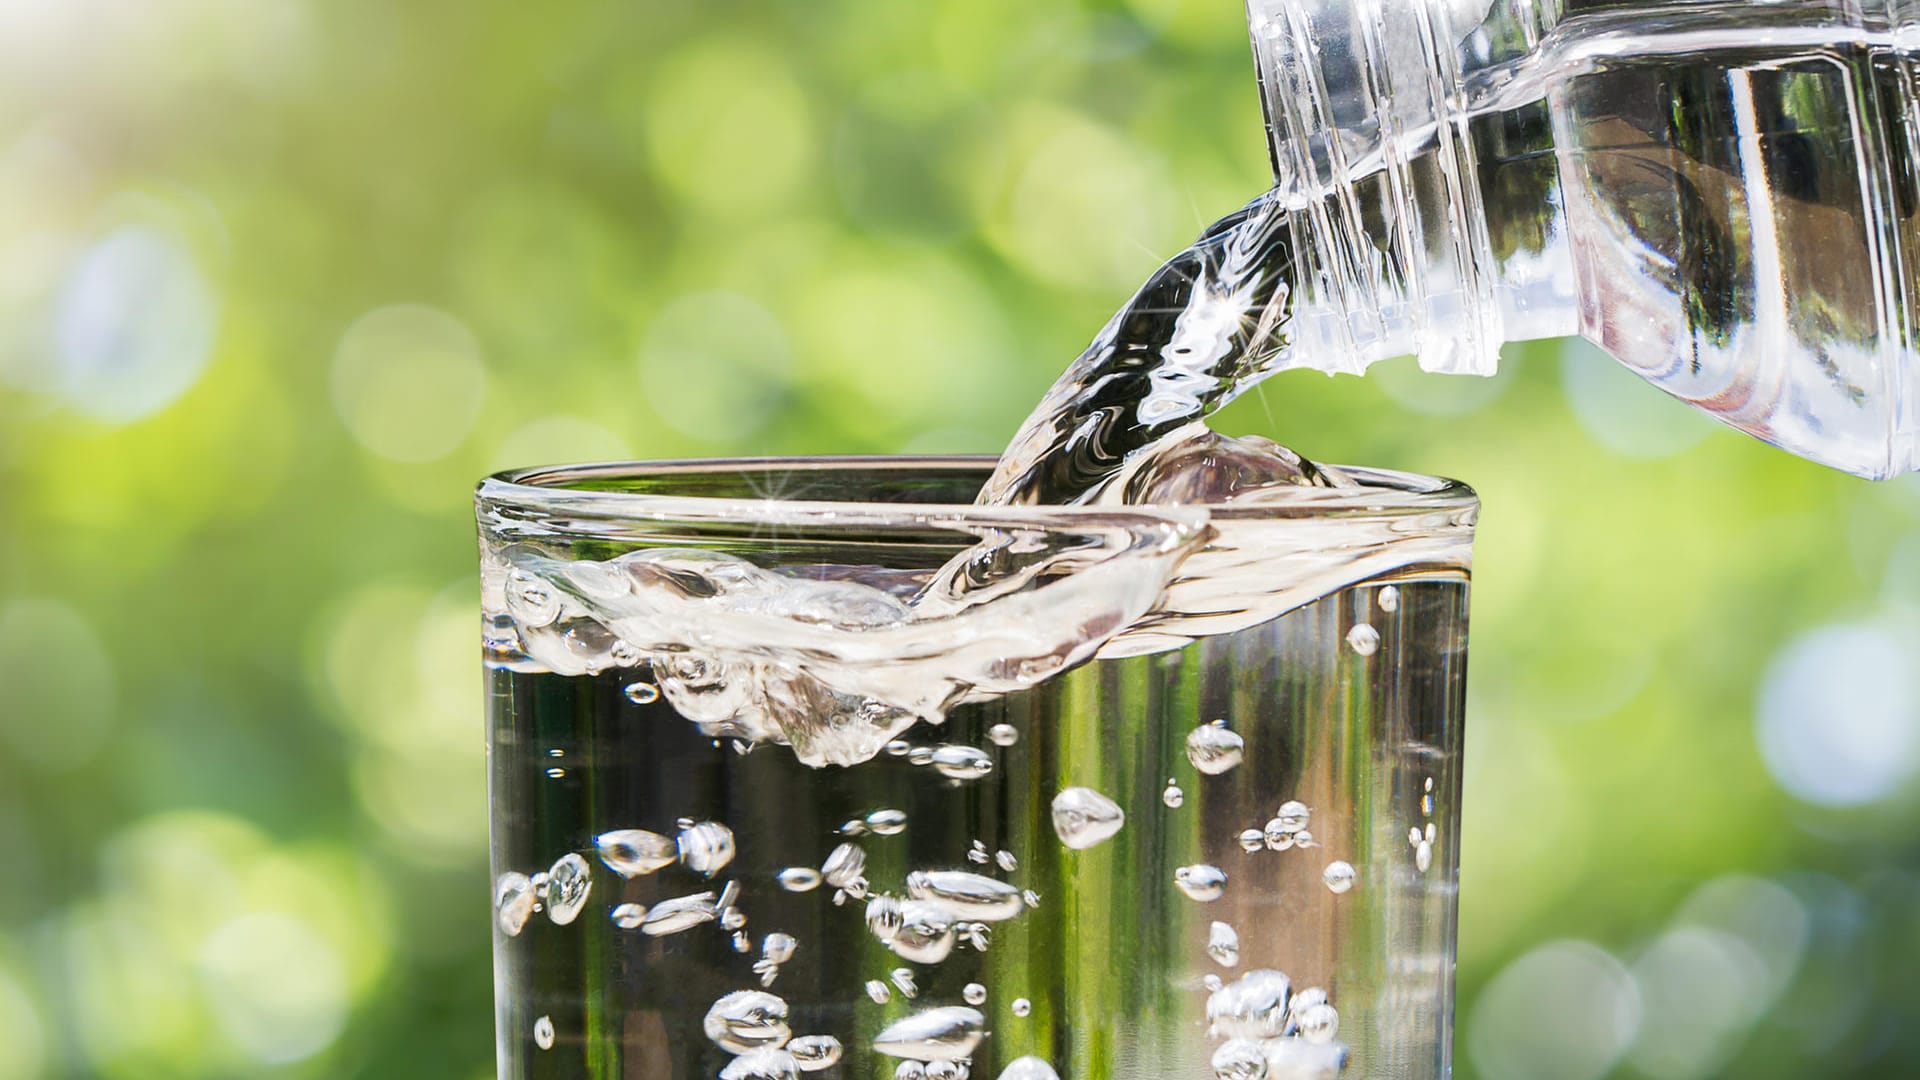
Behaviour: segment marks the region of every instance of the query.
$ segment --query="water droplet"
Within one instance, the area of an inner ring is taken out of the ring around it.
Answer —
[[[797,1080],[800,1069],[793,1056],[783,1049],[767,1048],[750,1051],[731,1060],[719,1073],[720,1080]]]
[[[516,936],[521,932],[532,915],[538,899],[531,881],[525,874],[511,871],[501,874],[495,885],[494,900],[497,922],[502,932],[509,936]]]
[[[912,749],[912,744],[904,740],[893,740],[884,745],[884,752],[889,756],[898,758],[908,755]]]
[[[910,1060],[902,1060],[896,1067],[894,1074],[894,1080],[927,1080],[927,1072],[926,1065],[918,1061]]]
[[[1357,875],[1354,866],[1344,861],[1334,861],[1327,866],[1323,873],[1323,880],[1329,890],[1336,894],[1347,893],[1354,885]]]
[[[968,1080],[970,1073],[968,1065],[964,1062],[939,1060],[926,1063],[926,1080]]]
[[[1206,1015],[1210,1025],[1210,1033],[1217,1037],[1256,1039],[1276,1038],[1284,1034],[1291,984],[1285,973],[1269,969],[1260,969],[1249,972],[1210,995],[1206,1008]]]
[[[865,989],[869,998],[877,1004],[886,1004],[891,998],[891,989],[883,982],[879,980],[870,980],[865,983]]]
[[[1259,829],[1247,829],[1240,833],[1238,840],[1243,851],[1251,853],[1261,850],[1265,845],[1265,833]]]
[[[568,853],[556,862],[549,871],[544,896],[548,915],[555,924],[566,925],[574,921],[586,903],[592,885],[590,866],[578,853]]]
[[[808,892],[818,888],[822,881],[821,873],[809,867],[791,867],[780,871],[776,879],[782,888],[790,892],[801,893]]]
[[[783,999],[764,991],[746,990],[726,994],[713,1003],[703,1020],[703,1029],[708,1038],[721,1048],[732,1054],[743,1054],[755,1049],[783,1047],[792,1033],[788,1024],[789,1008]]]
[[[762,949],[762,958],[773,964],[784,964],[790,960],[797,948],[798,941],[791,935],[781,932],[769,933],[763,940]]]
[[[1018,859],[1011,850],[1002,849],[996,853],[995,860],[998,866],[1005,872],[1012,873],[1018,869]]]
[[[822,864],[821,875],[827,883],[838,888],[844,888],[852,881],[860,876],[864,870],[866,859],[864,851],[856,844],[844,843],[837,846]]]
[[[1118,805],[1100,793],[1084,787],[1072,787],[1062,791],[1052,800],[1052,820],[1055,831],[1062,843],[1069,848],[1079,850],[1090,848],[1114,836],[1124,826],[1125,814]]]
[[[1220,868],[1206,864],[1196,864],[1177,868],[1174,875],[1177,887],[1191,899],[1201,902],[1211,902],[1220,899],[1224,894],[1227,883],[1227,876]]]
[[[607,832],[595,838],[595,844],[600,859],[610,869],[624,878],[632,878],[652,873],[678,859],[678,848],[673,840],[646,830],[632,829]]]
[[[646,705],[651,704],[659,699],[660,693],[658,686],[650,682],[638,681],[625,686],[623,694],[636,705]]]
[[[962,918],[993,921],[1015,918],[1023,910],[1019,891],[1004,882],[972,872],[954,870],[950,871],[915,871],[908,874],[906,884],[908,895],[916,900],[936,901],[947,910]]]
[[[924,1062],[969,1059],[984,1034],[985,1018],[978,1010],[963,1006],[948,1006],[927,1009],[890,1024],[875,1036],[872,1046],[877,1053],[896,1058],[909,1058]]]
[[[998,1080],[1060,1080],[1058,1074],[1048,1062],[1038,1057],[1026,1056],[1010,1062],[1000,1075]]]
[[[1169,808],[1180,808],[1184,802],[1184,793],[1175,780],[1170,777],[1168,783],[1162,794],[1162,802]]]
[[[887,945],[903,959],[924,964],[938,964],[951,954],[956,938],[954,913],[936,901],[910,900],[900,905],[899,912],[901,924]]]
[[[1377,605],[1383,612],[1392,613],[1399,609],[1400,601],[1400,593],[1396,587],[1390,585],[1381,589],[1377,596]]]
[[[643,905],[632,903],[624,903],[615,907],[611,913],[611,919],[618,928],[625,930],[630,930],[639,927],[645,920],[648,909]]]
[[[792,1039],[785,1048],[802,1072],[815,1072],[829,1068],[838,1063],[843,1055],[843,1046],[836,1037],[824,1035],[815,1035]]]
[[[1024,1018],[1030,1015],[1032,1008],[1031,1002],[1025,998],[1017,998],[1010,1004],[1010,1010],[1014,1016]]]
[[[1210,1063],[1216,1080],[1264,1080],[1268,1075],[1268,1066],[1265,1052],[1259,1043],[1243,1038],[1234,1038],[1221,1045],[1212,1056]]]
[[[1339,1019],[1337,1011],[1332,1005],[1323,1003],[1311,1006],[1296,1018],[1300,1036],[1314,1043],[1330,1043],[1338,1031]]]
[[[871,897],[866,906],[866,920],[870,931],[883,943],[892,941],[902,926],[903,918],[899,901],[891,896],[883,894]]]
[[[870,813],[865,820],[867,825],[876,835],[887,836],[896,835],[904,831],[908,822],[908,816],[904,811],[893,809],[881,809]]]
[[[931,764],[935,752],[932,748],[923,746],[915,746],[908,752],[908,759],[909,763],[916,766],[925,766]]]
[[[945,745],[934,750],[930,760],[935,770],[947,777],[959,780],[975,780],[990,774],[994,766],[991,757],[978,748],[962,745]]]
[[[1240,941],[1236,930],[1228,923],[1216,921],[1211,924],[1207,949],[1209,956],[1219,964],[1226,967],[1238,966],[1240,955]]]
[[[532,1034],[536,1046],[542,1050],[550,1050],[555,1043],[555,1030],[550,1016],[543,1015],[535,1021]]]
[[[1012,724],[1000,723],[992,726],[988,732],[988,739],[996,745],[1003,747],[1011,747],[1019,741],[1019,732]]]
[[[523,627],[536,629],[550,625],[558,619],[561,611],[561,599],[546,583],[523,570],[516,569],[509,573],[505,588],[507,609]]]
[[[1218,721],[1199,726],[1188,735],[1186,742],[1188,760],[1201,773],[1212,775],[1225,773],[1240,764],[1244,756],[1244,738],[1226,727],[1224,721]]]
[[[718,822],[706,821],[682,828],[677,841],[680,860],[688,869],[710,877],[731,862],[735,853],[735,838],[730,828]]]
[[[641,932],[649,936],[663,936],[673,934],[716,919],[715,895],[712,891],[661,901],[650,908],[640,927]]]
[[[1357,654],[1364,657],[1370,657],[1378,650],[1380,643],[1379,633],[1370,625],[1365,623],[1355,624],[1346,637],[1347,644]]]
[[[979,983],[969,983],[963,989],[962,995],[965,1002],[970,1005],[977,1006],[984,1004],[987,1000],[988,994],[986,987]]]
[[[918,989],[912,970],[902,967],[893,970],[889,975],[894,985],[906,998],[911,999],[917,997]]]
[[[1431,869],[1433,857],[1433,842],[1422,839],[1415,850],[1415,863],[1417,871],[1424,874]]]

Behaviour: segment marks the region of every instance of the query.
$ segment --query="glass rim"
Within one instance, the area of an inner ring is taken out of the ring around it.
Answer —
[[[1476,510],[1479,496],[1461,481],[1404,471],[1358,466],[1334,466],[1362,484],[1352,488],[1286,488],[1284,499],[1201,504],[1078,505],[981,505],[970,503],[783,498],[775,490],[760,498],[605,490],[559,486],[570,481],[753,473],[858,472],[880,468],[933,475],[992,470],[997,455],[907,455],[821,455],[675,459],[569,464],[504,470],[481,480],[474,493],[477,506],[601,520],[640,519],[753,523],[803,520],[855,524],[927,518],[1064,525],[1140,515],[1164,516],[1197,513],[1212,518],[1386,518]]]

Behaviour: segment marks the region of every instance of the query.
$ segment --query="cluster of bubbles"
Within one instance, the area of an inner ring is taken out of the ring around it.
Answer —
[[[735,1057],[720,1072],[721,1080],[789,1080],[797,1074],[824,1070],[838,1063],[845,1052],[839,1040],[829,1035],[813,1035],[794,1038],[789,1023],[789,1006],[783,999],[764,990],[742,990],[723,995],[712,1004],[703,1021],[703,1031],[714,1044]]]
[[[1340,1019],[1325,990],[1314,986],[1295,992],[1286,973],[1260,968],[1213,989],[1206,1006],[1209,1036],[1222,1041],[1210,1060],[1216,1080],[1332,1080],[1345,1068],[1348,1049],[1335,1040]]]

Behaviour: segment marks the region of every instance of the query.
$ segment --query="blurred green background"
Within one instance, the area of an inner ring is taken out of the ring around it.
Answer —
[[[472,481],[502,466],[612,457],[996,449],[1054,375],[1159,260],[1264,186],[1267,168],[1242,12],[1231,0],[778,0],[533,4],[476,0],[0,0],[0,951],[0,1077],[485,1077],[492,1066]],[[1459,475],[1482,491],[1463,887],[1458,1076],[1500,1080],[1913,1076],[1920,1066],[1920,484],[1853,481],[1712,428],[1579,344],[1514,347],[1497,379],[1454,381],[1387,364],[1366,380],[1284,375],[1229,411],[1223,429],[1272,435],[1314,457]]]

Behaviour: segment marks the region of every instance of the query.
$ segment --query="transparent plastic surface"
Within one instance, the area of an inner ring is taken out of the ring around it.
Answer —
[[[1249,0],[1249,14],[1279,189],[1293,214],[1295,350],[1307,366],[1354,371],[1377,359],[1414,352],[1429,370],[1491,373],[1502,341],[1583,334],[1658,387],[1732,426],[1807,458],[1875,479],[1916,468],[1917,305],[1916,48],[1920,48],[1920,5],[1906,0],[1674,0]]]
[[[800,1076],[1157,1080],[1168,1076],[1436,1078],[1448,1074],[1472,493],[1454,484],[1356,468],[1347,490],[1296,488],[1248,505],[1132,507],[1119,535],[1139,537],[1157,517],[1194,541],[1154,585],[1159,598],[1124,627],[1087,625],[1070,574],[1040,573],[971,612],[1082,627],[1089,658],[996,688],[962,691],[860,755],[871,718],[847,703],[845,724],[756,727],[711,711],[709,692],[749,654],[827,683],[860,657],[861,634],[807,610],[797,622],[757,601],[751,616],[786,639],[760,653],[674,620],[724,598],[705,583],[769,572],[847,613],[850,581],[910,596],[983,537],[1059,546],[1150,575],[1159,564],[1125,541],[1098,548],[1118,509],[967,507],[991,461],[775,462],[559,470],[490,482],[481,489],[500,1076],[730,1078]],[[677,559],[708,568],[662,605],[652,634],[597,635],[616,599],[664,589],[656,573]],[[844,738],[838,760],[805,760],[823,730]],[[999,608],[1020,595],[1046,603]]]

